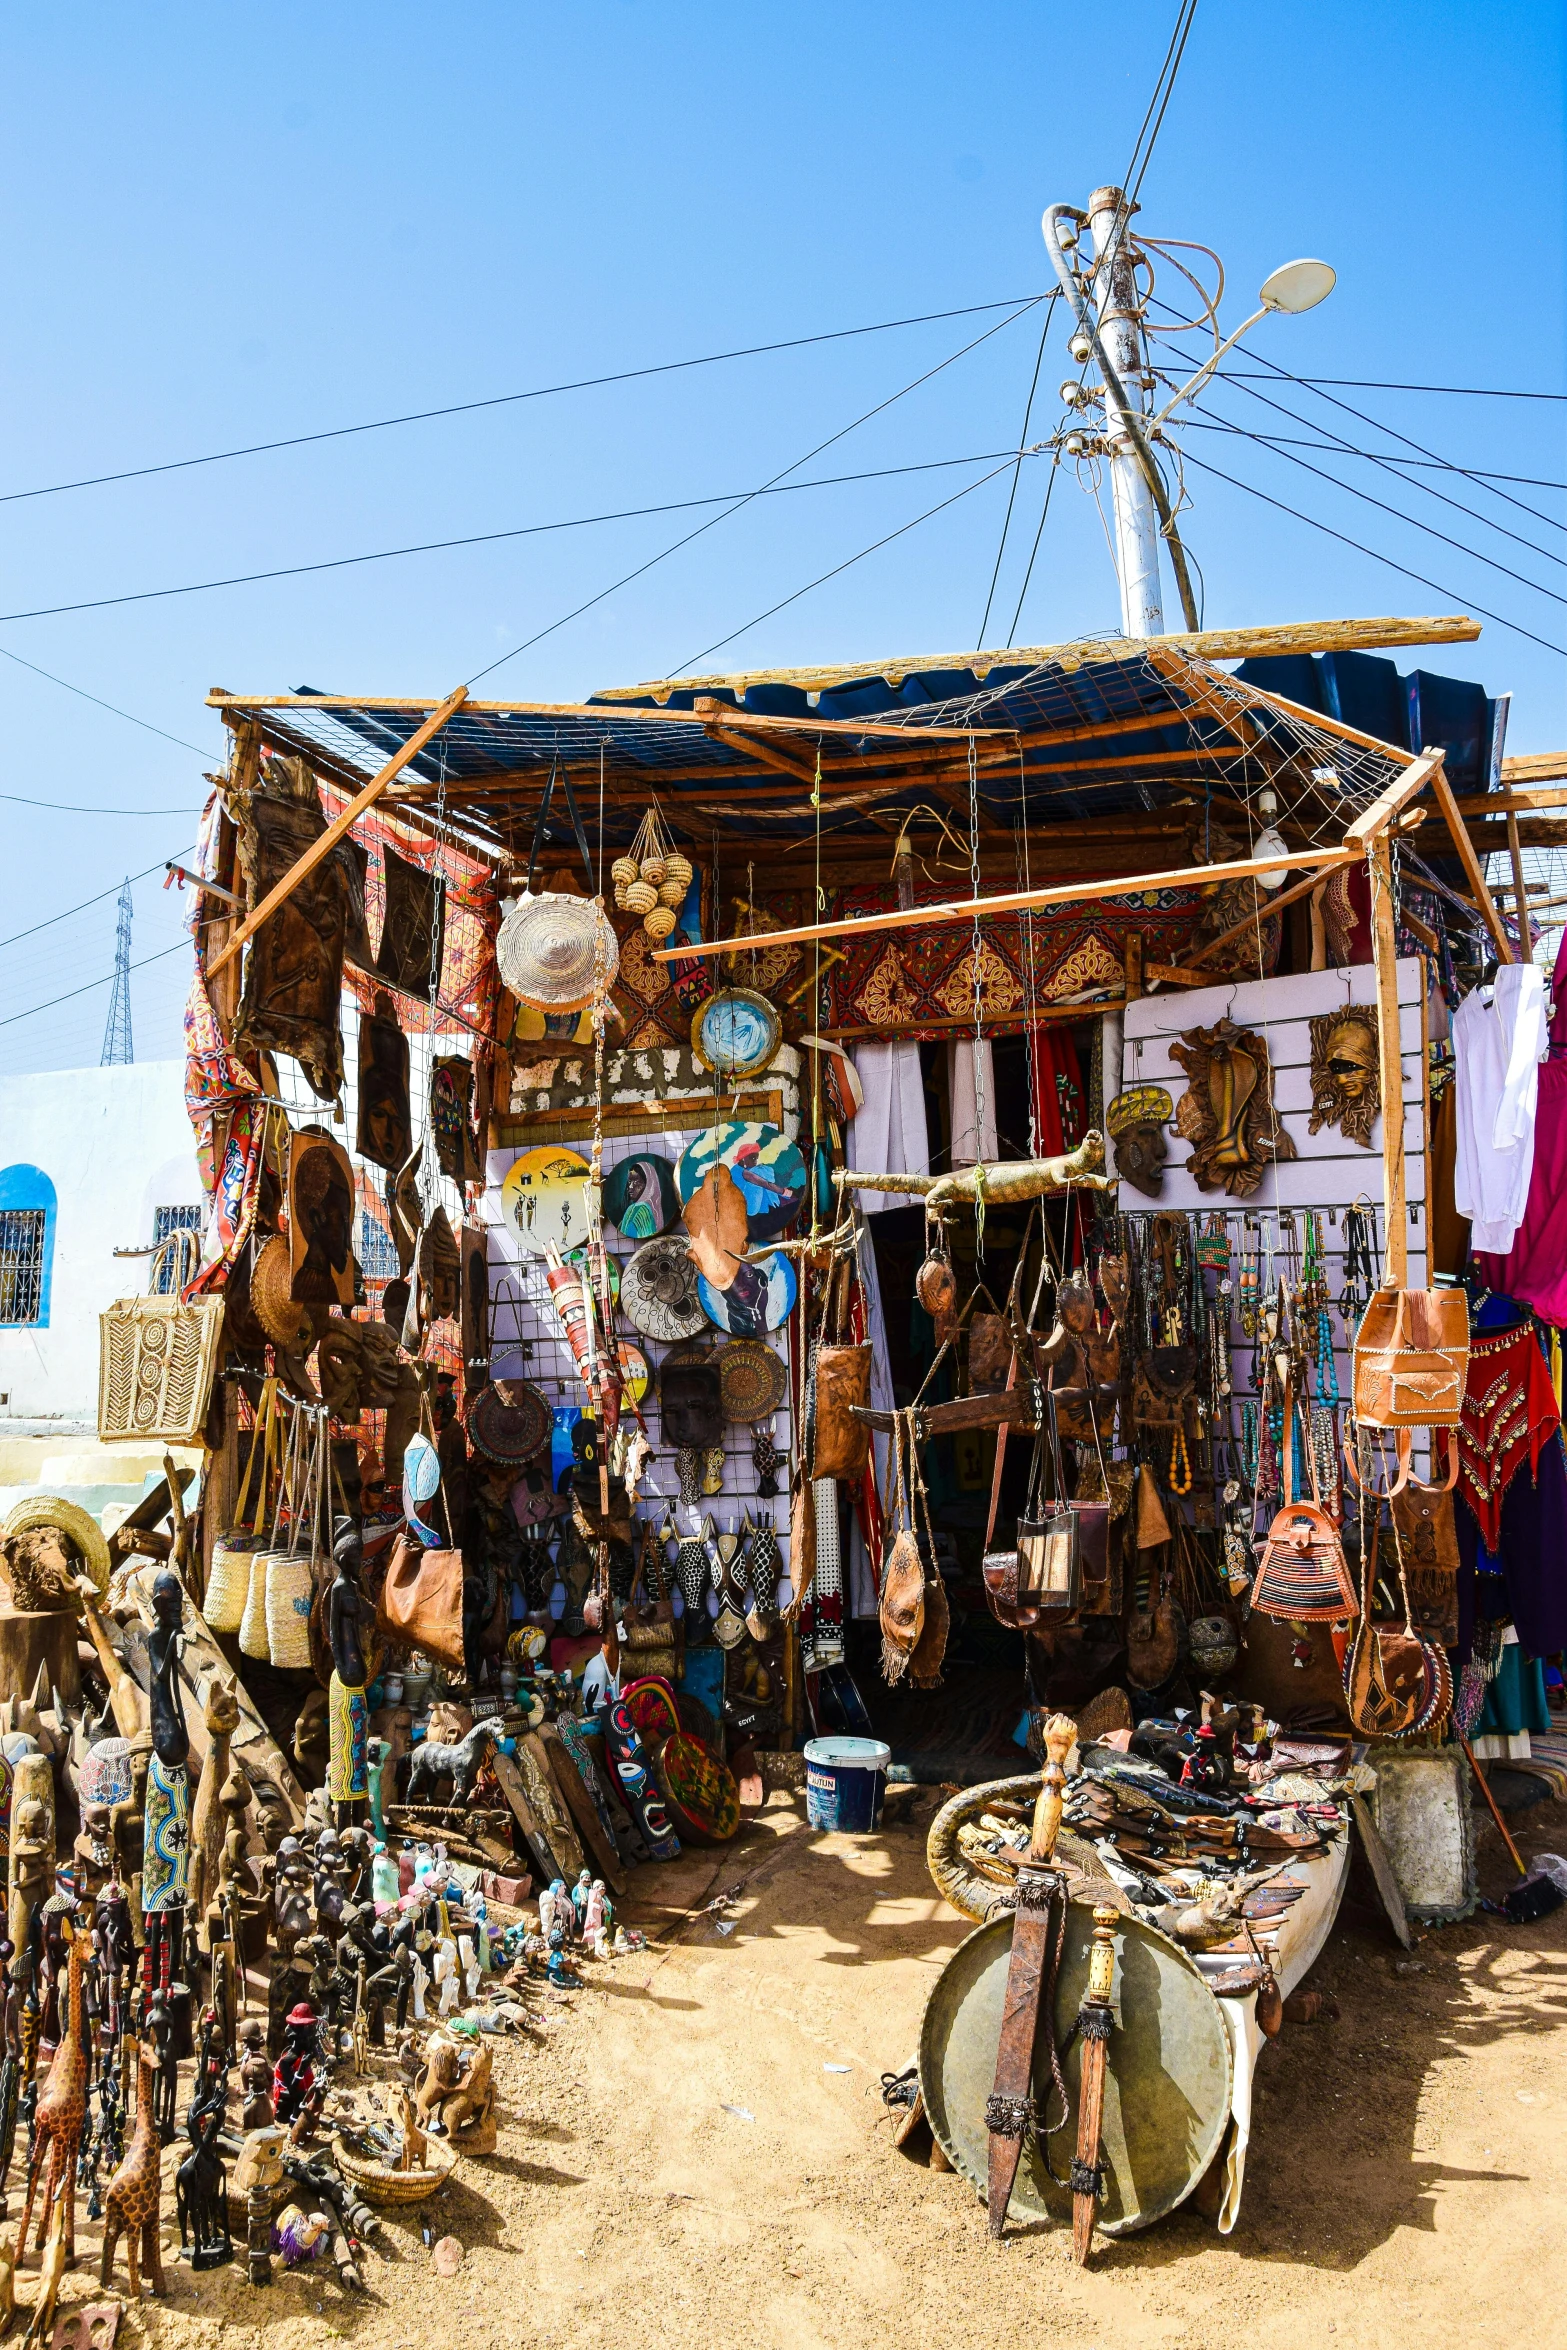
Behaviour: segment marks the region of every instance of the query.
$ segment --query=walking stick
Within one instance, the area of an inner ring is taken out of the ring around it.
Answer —
[[[1071,2172],[1073,2195],[1073,2258],[1078,2265],[1086,2263],[1091,2248],[1097,2203],[1102,2190],[1103,2171],[1100,2159],[1104,2095],[1114,1971],[1114,1934],[1119,1914],[1112,1906],[1095,1906],[1089,1977],[1079,2017],[1082,2052],[1080,2075],[1077,2149]]]

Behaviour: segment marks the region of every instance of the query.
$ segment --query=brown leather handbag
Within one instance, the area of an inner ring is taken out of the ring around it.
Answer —
[[[812,1476],[855,1481],[865,1473],[871,1458],[869,1425],[855,1418],[853,1408],[869,1404],[872,1357],[870,1344],[819,1347],[815,1367],[815,1436],[812,1464]]]
[[[377,1623],[389,1639],[460,1668],[464,1662],[462,1623],[463,1558],[459,1550],[427,1548],[405,1533],[394,1547],[377,1610]]]
[[[1413,1624],[1419,1633],[1445,1647],[1456,1646],[1458,1638],[1458,1577],[1460,1562],[1451,1493],[1412,1485],[1392,1495],[1390,1502]]]
[[[1286,1384],[1283,1418],[1285,1485],[1283,1504],[1270,1523],[1249,1602],[1255,1611],[1282,1621],[1345,1621],[1360,1613],[1337,1528],[1319,1501],[1314,1452],[1312,1458],[1313,1500],[1294,1497],[1294,1397]]]
[[[1467,1376],[1470,1339],[1467,1295],[1460,1289],[1408,1290],[1382,1286],[1373,1295],[1355,1335],[1353,1350],[1354,1417],[1364,1425],[1398,1430],[1458,1426]]]

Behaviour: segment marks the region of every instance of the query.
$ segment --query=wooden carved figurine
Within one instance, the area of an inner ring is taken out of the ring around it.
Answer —
[[[55,1888],[55,1810],[53,1770],[47,1756],[33,1754],[20,1757],[15,1765],[12,1805],[10,1863],[8,1885],[8,1936],[19,1956],[28,1952],[33,1915]]]
[[[1167,1127],[1175,1105],[1166,1088],[1153,1083],[1130,1087],[1114,1097],[1106,1107],[1105,1126],[1114,1146],[1116,1171],[1121,1180],[1149,1198],[1157,1198],[1161,1193],[1168,1154]]]
[[[238,1697],[233,1682],[213,1673],[202,1680],[199,1695],[209,1742],[191,1815],[188,1894],[199,1950],[210,1950],[207,1915],[215,1900],[225,1828],[221,1793],[229,1772],[231,1739],[239,1721]]]
[[[363,1637],[364,1603],[358,1582],[362,1556],[360,1536],[352,1523],[340,1522],[333,1553],[336,1573],[328,1595],[328,1625],[333,1664],[329,1701],[330,1751],[327,1786],[339,1827],[359,1821],[369,1800],[368,1715]]]
[[[100,2285],[110,2285],[117,2241],[123,2233],[131,2297],[140,2296],[139,2262],[144,2261],[155,2295],[166,2294],[158,2225],[161,2173],[161,2142],[155,2111],[157,2070],[154,2053],[145,2040],[137,2042],[138,2091],[135,2121],[130,2145],[106,2192]]]
[[[1231,1197],[1249,1197],[1259,1188],[1266,1165],[1299,1156],[1294,1142],[1283,1129],[1273,1100],[1271,1063],[1266,1039],[1223,1018],[1211,1027],[1194,1029],[1170,1044],[1170,1055],[1187,1071],[1189,1083],[1176,1108],[1176,1129],[1192,1146],[1188,1172],[1201,1190],[1224,1189]]]
[[[74,2218],[76,2171],[86,2114],[88,2064],[83,2025],[82,1962],[87,1943],[86,1931],[69,1917],[62,1924],[69,1938],[67,2022],[34,2114],[34,2137],[27,2195],[16,2258],[23,2260],[39,2179],[44,2178],[44,2195],[39,2225],[40,2241],[46,2235],[57,2193],[64,2203],[64,2237],[67,2259],[74,2258]]]
[[[1380,1110],[1379,1044],[1376,1015],[1370,1007],[1346,1006],[1342,1011],[1313,1017],[1310,1021],[1312,1112],[1307,1131],[1315,1133],[1325,1126],[1335,1126],[1349,1139],[1370,1149],[1372,1128]]]
[[[189,1883],[189,1791],[187,1767],[190,1747],[179,1691],[178,1670],[182,1641],[183,1588],[177,1576],[166,1570],[154,1579],[153,1602],[156,1623],[147,1643],[152,1670],[150,1701],[152,1747],[144,1817],[142,1906],[147,1925],[149,1986],[158,1981],[165,1991],[180,1965],[184,1917]]]

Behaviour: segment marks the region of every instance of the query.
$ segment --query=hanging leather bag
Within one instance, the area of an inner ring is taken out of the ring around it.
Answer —
[[[1412,1485],[1391,1497],[1390,1505],[1397,1534],[1413,1623],[1420,1634],[1446,1648],[1458,1643],[1458,1578],[1460,1563],[1452,1494]]]
[[[815,1370],[815,1434],[812,1461],[813,1476],[857,1481],[871,1464],[871,1432],[868,1425],[854,1416],[854,1407],[869,1404],[873,1348],[868,1343],[861,1345],[822,1345],[817,1352]]]
[[[1311,1455],[1312,1501],[1295,1498],[1295,1405],[1292,1387],[1286,1383],[1283,1416],[1284,1498],[1270,1525],[1252,1589],[1251,1608],[1280,1621],[1345,1621],[1360,1613],[1338,1529],[1320,1504],[1314,1451]]]
[[[405,1534],[397,1538],[377,1609],[377,1622],[388,1638],[458,1668],[464,1664],[462,1623],[463,1559],[459,1550],[428,1548]]]
[[[1403,1290],[1385,1286],[1374,1292],[1354,1338],[1353,1354],[1354,1415],[1363,1425],[1399,1430],[1458,1426],[1468,1370],[1470,1335],[1467,1297],[1461,1289]]]

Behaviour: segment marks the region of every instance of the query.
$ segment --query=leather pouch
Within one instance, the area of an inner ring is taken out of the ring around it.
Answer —
[[[819,1347],[815,1368],[815,1434],[811,1474],[854,1482],[869,1468],[871,1453],[869,1426],[854,1417],[853,1406],[865,1407],[869,1402],[872,1352],[870,1344]]]

